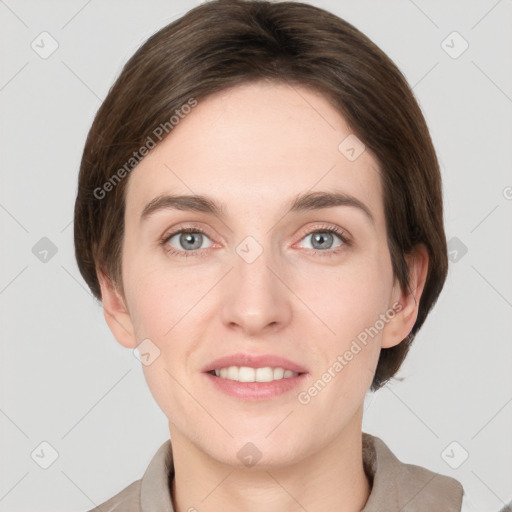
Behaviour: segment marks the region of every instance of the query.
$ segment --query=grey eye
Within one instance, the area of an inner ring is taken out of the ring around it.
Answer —
[[[333,245],[336,236],[340,241],[338,246],[343,244],[343,241],[334,233],[327,231],[322,231],[318,230],[320,231],[315,231],[305,236],[304,239],[311,237],[311,243],[312,247],[307,247],[315,250],[330,249],[334,248]]]
[[[187,251],[200,249],[206,247],[202,247],[203,243],[208,237],[202,233],[197,231],[191,232],[182,232],[177,233],[170,238],[168,242],[170,244],[175,248]],[[172,241],[177,238],[179,246],[172,245]]]

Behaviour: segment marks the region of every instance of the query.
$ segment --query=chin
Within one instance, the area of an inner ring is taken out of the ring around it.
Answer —
[[[295,463],[298,455],[297,449],[291,447],[284,449],[271,443],[265,445],[248,441],[242,441],[239,446],[235,446],[228,453],[224,452],[218,454],[217,460],[227,465],[241,469],[245,468],[249,469],[254,468],[269,470],[283,468]]]
[[[298,439],[286,432],[281,436],[277,436],[274,431],[269,437],[265,437],[266,434],[260,434],[252,436],[246,436],[238,438],[234,441],[232,449],[228,452],[235,454],[236,458],[232,463],[238,465],[241,463],[245,466],[245,457],[251,457],[256,463],[257,467],[262,468],[277,468],[290,465],[297,461],[297,458],[301,458],[301,450],[306,449],[305,440]]]

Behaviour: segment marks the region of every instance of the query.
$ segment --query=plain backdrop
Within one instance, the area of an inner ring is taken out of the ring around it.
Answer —
[[[2,240],[0,255],[0,512],[89,510],[141,477],[154,452],[169,436],[167,421],[149,393],[138,359],[117,343],[106,326],[100,305],[93,299],[79,273],[74,258],[72,218],[81,153],[92,119],[123,64],[147,37],[196,5],[195,1],[76,0],[66,1],[0,0],[0,83],[1,155],[0,220]],[[400,459],[457,478],[480,511],[496,511],[512,498],[512,339],[512,51],[512,0],[352,0],[311,1],[347,20],[366,34],[392,58],[409,81],[426,117],[442,167],[450,258],[449,276],[438,303],[425,324],[396,380],[366,399],[364,430],[382,438]]]

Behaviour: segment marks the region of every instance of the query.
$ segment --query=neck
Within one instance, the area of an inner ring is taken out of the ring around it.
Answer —
[[[322,449],[290,465],[243,468],[223,464],[211,457],[195,445],[178,430],[170,426],[175,476],[172,481],[173,504],[175,512],[215,512],[219,510],[230,512],[242,510],[249,512],[268,512],[297,511],[320,512],[329,508],[342,512],[361,512],[372,490],[363,467],[361,421],[354,421],[355,425],[350,426]]]

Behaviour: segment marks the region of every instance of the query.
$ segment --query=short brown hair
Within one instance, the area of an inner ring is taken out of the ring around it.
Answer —
[[[429,255],[428,272],[416,322],[409,336],[396,346],[382,350],[371,389],[376,390],[394,375],[401,365],[416,334],[436,301],[445,281],[448,267],[446,241],[443,223],[442,187],[438,161],[424,117],[405,78],[386,54],[351,24],[325,10],[300,2],[275,3],[263,0],[214,0],[198,6],[152,35],[127,62],[98,111],[87,138],[80,167],[74,221],[75,254],[80,272],[96,298],[102,300],[97,273],[98,268],[122,291],[121,254],[124,231],[125,190],[128,179],[119,179],[104,197],[98,198],[98,192],[122,168],[126,169],[131,156],[143,146],[156,127],[166,123],[191,97],[198,101],[215,92],[253,80],[274,80],[308,87],[322,94],[343,116],[353,132],[374,155],[380,166],[389,248],[394,274],[404,290],[409,290],[409,276],[405,256],[418,244],[425,244]],[[130,161],[128,171],[138,163]]]

